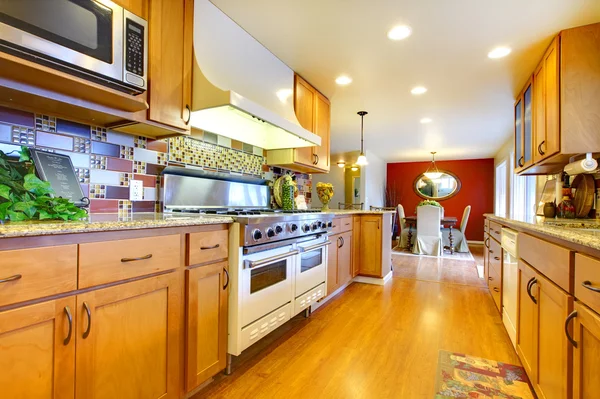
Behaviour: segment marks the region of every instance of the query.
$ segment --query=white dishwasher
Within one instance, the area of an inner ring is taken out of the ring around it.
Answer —
[[[505,327],[514,346],[516,347],[517,300],[518,282],[517,276],[518,274],[518,253],[517,242],[518,232],[507,228],[502,228],[501,235],[501,245],[503,249],[502,304],[502,317]]]

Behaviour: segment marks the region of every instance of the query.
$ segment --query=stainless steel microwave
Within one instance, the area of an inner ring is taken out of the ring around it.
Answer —
[[[128,93],[137,94],[144,92],[147,88],[148,30],[148,22],[109,0],[0,0],[0,50],[20,57],[64,71]]]

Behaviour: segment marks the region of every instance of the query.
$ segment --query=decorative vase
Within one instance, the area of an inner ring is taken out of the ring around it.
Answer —
[[[554,203],[555,202],[547,202],[544,204],[543,213],[546,218],[554,218],[556,215],[556,207]]]
[[[329,211],[329,205],[328,205],[332,198],[334,193],[333,185],[326,183],[317,183],[317,194],[319,199],[322,204],[322,211],[324,212]]]

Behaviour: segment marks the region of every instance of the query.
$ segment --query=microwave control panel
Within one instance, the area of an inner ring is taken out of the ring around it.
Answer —
[[[135,22],[128,18],[126,21],[126,33],[125,66],[127,71],[141,77],[145,76],[144,69],[144,31],[145,27]]]

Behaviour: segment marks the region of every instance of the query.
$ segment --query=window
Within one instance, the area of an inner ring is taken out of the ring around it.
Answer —
[[[521,220],[528,220],[535,215],[536,180],[535,176],[514,176],[513,181],[513,190],[512,188],[513,197],[511,203],[511,214],[513,218]]]
[[[498,216],[506,217],[507,180],[507,162],[506,160],[496,166],[495,175],[495,214]]]

